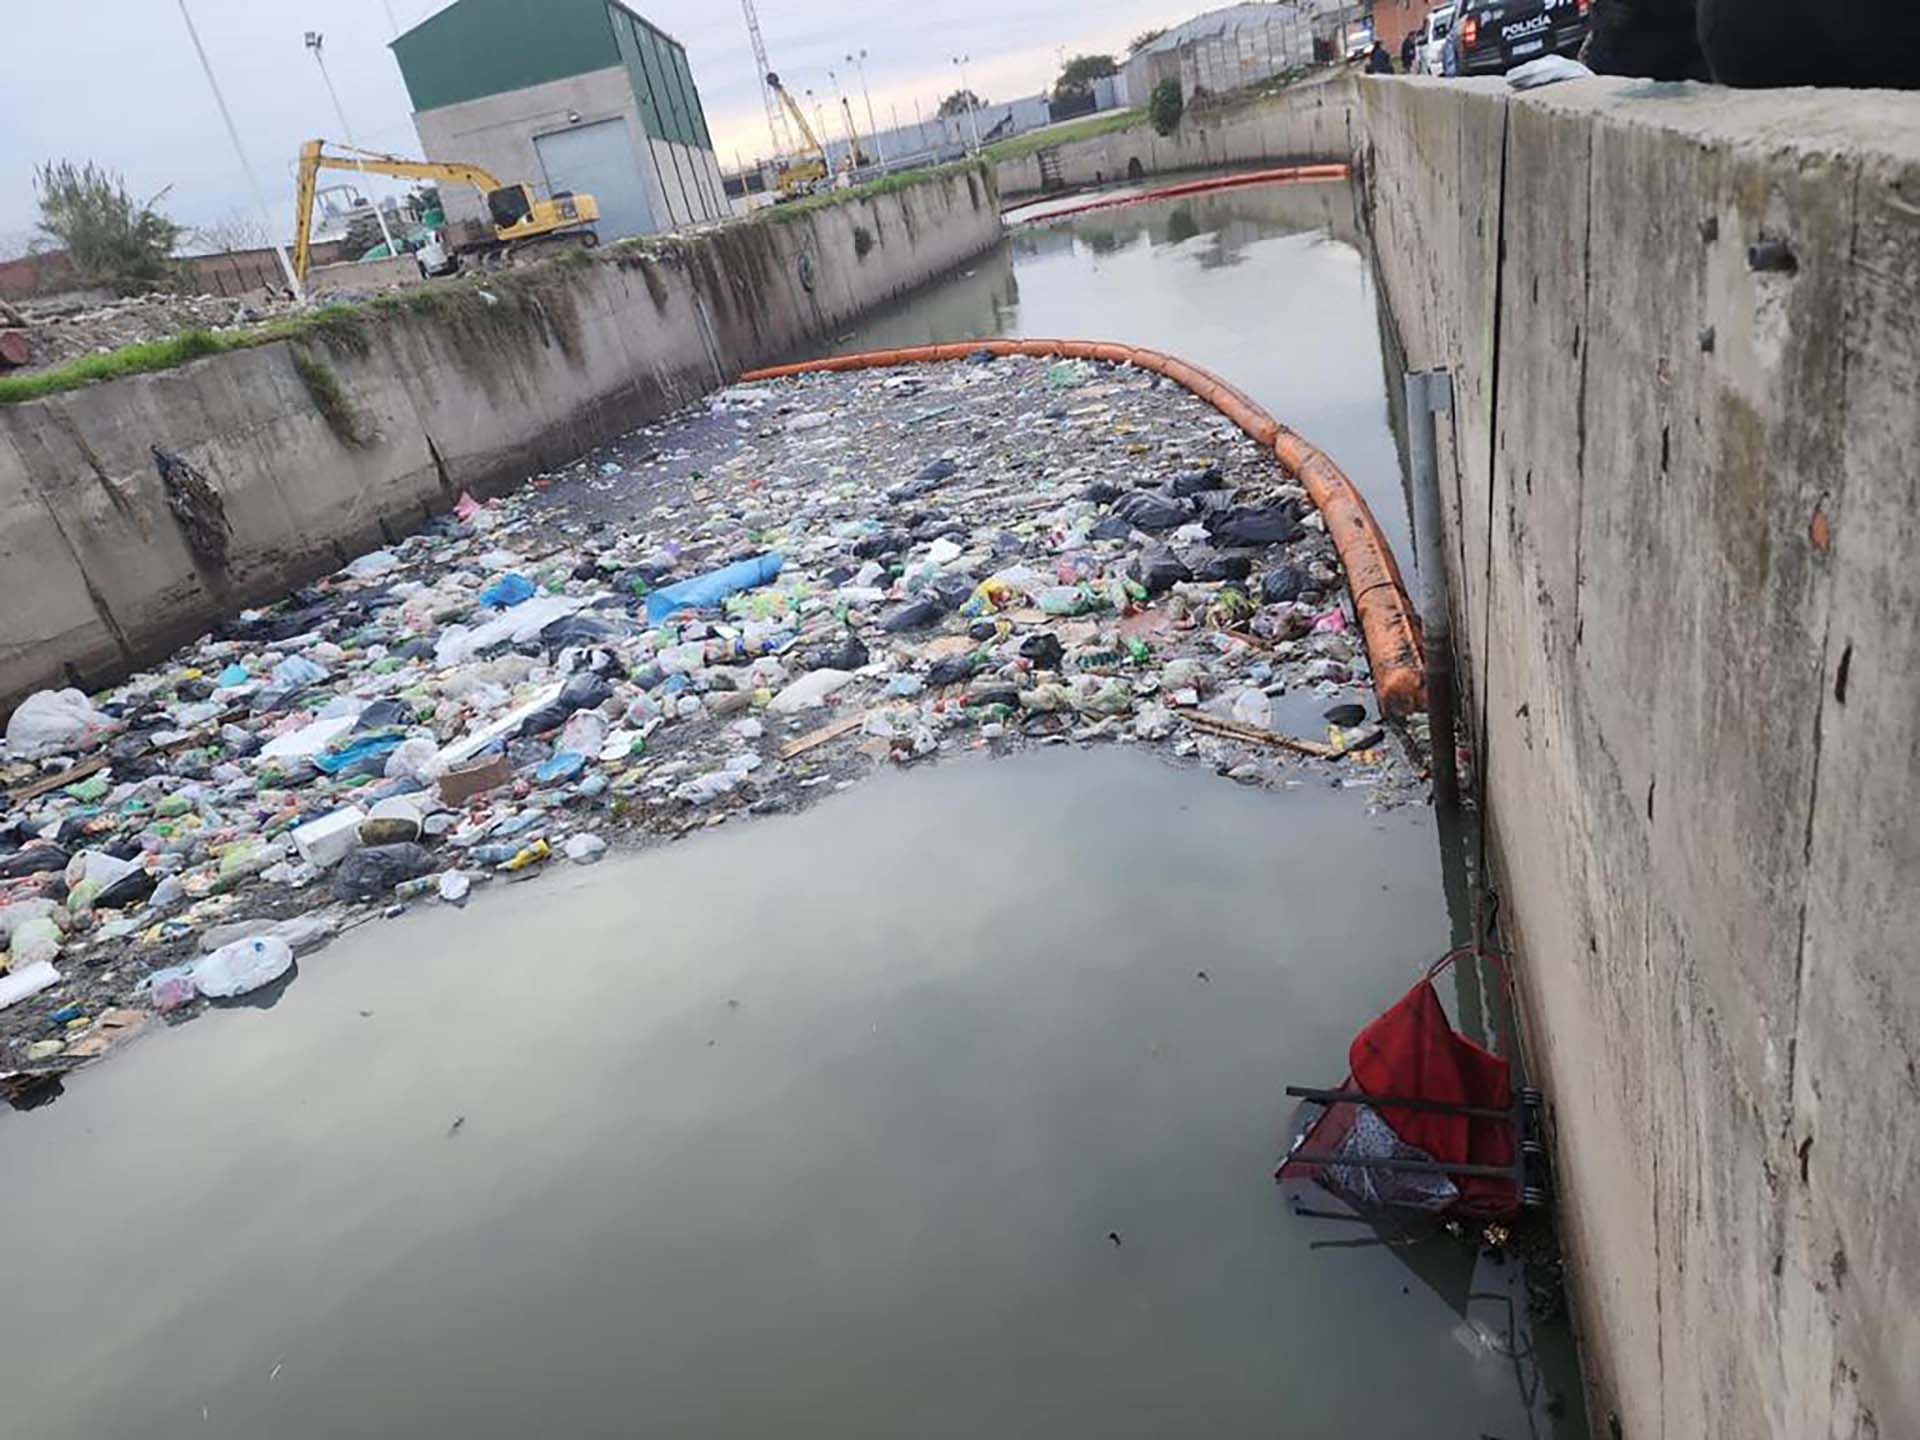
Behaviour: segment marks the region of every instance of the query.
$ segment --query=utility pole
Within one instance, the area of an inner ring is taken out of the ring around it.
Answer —
[[[876,147],[876,159],[884,167],[886,160],[885,147],[879,137],[865,69],[865,61],[869,52],[862,47],[857,56],[851,54],[847,56],[848,63],[856,65],[859,73],[865,106],[869,121],[869,135]]]
[[[228,133],[236,155],[246,176],[258,211],[270,237],[276,233],[256,175],[246,157],[238,132],[216,80],[185,0],[178,0],[178,5],[204,74]],[[273,245],[285,278],[296,300],[305,300],[304,288],[295,273],[284,243],[275,239]]]
[[[972,135],[973,152],[976,156],[980,153],[981,144],[974,104],[975,98],[970,86],[967,67],[970,62],[970,55],[953,56],[953,63],[959,70],[962,82],[962,91],[969,125]]]
[[[859,168],[859,152],[853,124],[852,113],[843,89],[834,70],[830,68],[826,71],[830,81],[833,85],[842,115],[844,132],[848,143],[849,170]]]
[[[319,32],[305,32],[305,45],[313,54],[331,100],[348,147],[360,154],[339,98],[324,63],[323,50],[323,35]],[[390,259],[399,254],[381,207],[369,190],[369,200],[373,207],[376,220]],[[363,157],[356,162],[364,182],[367,178]]]

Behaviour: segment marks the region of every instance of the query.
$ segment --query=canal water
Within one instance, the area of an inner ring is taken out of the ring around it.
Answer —
[[[1519,1270],[1445,1237],[1413,1245],[1290,1209],[1270,1178],[1289,1115],[1284,1085],[1338,1080],[1350,1035],[1446,947],[1453,922],[1430,811],[1369,812],[1364,793],[1316,783],[1258,791],[1122,749],[1062,749],[880,774],[800,815],[729,826],[678,845],[481,892],[464,912],[433,906],[361,928],[308,959],[270,1008],[235,1006],[141,1038],[37,1112],[0,1116],[8,1302],[0,1308],[0,1433],[45,1437],[630,1436],[1523,1437],[1585,1435],[1572,1349],[1562,1326],[1530,1326]],[[1099,333],[1155,344],[1220,369],[1363,476],[1377,458],[1383,522],[1396,483],[1364,267],[1334,227],[1302,227],[1243,192],[1169,214],[1119,211],[1026,234],[928,302],[965,333]],[[1234,338],[1234,314],[1273,318],[1268,339]],[[953,337],[879,332],[859,344]]]

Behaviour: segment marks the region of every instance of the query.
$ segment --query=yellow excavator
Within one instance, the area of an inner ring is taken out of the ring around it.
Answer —
[[[802,109],[782,84],[777,74],[769,72],[766,77],[767,85],[780,99],[808,144],[811,153],[794,157],[781,157],[777,162],[777,182],[783,199],[792,199],[811,192],[828,179],[830,172],[827,151],[807,120]]]
[[[528,243],[564,237],[568,243],[598,244],[598,234],[591,228],[601,217],[596,199],[585,193],[563,193],[542,201],[526,183],[504,184],[479,166],[465,163],[414,160],[348,147],[328,148],[326,141],[315,139],[302,144],[299,161],[293,266],[297,276],[304,284],[310,263],[311,227],[319,170],[326,169],[351,170],[399,178],[472,185],[480,194],[492,226],[492,239],[457,247],[458,253],[486,256],[523,250]]]

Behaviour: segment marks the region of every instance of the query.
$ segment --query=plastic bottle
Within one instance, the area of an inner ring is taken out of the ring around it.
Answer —
[[[552,852],[550,847],[544,839],[538,839],[525,846],[499,867],[503,872],[514,873],[543,862],[551,856]]]

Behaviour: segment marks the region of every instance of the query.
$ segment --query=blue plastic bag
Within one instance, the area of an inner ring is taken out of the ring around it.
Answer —
[[[483,605],[498,609],[505,609],[517,605],[535,595],[536,587],[532,581],[517,573],[509,572],[501,575],[483,590],[480,598]]]
[[[655,591],[647,597],[647,615],[650,624],[657,625],[679,610],[711,608],[720,605],[728,596],[769,582],[778,575],[785,561],[779,552],[768,552]]]

